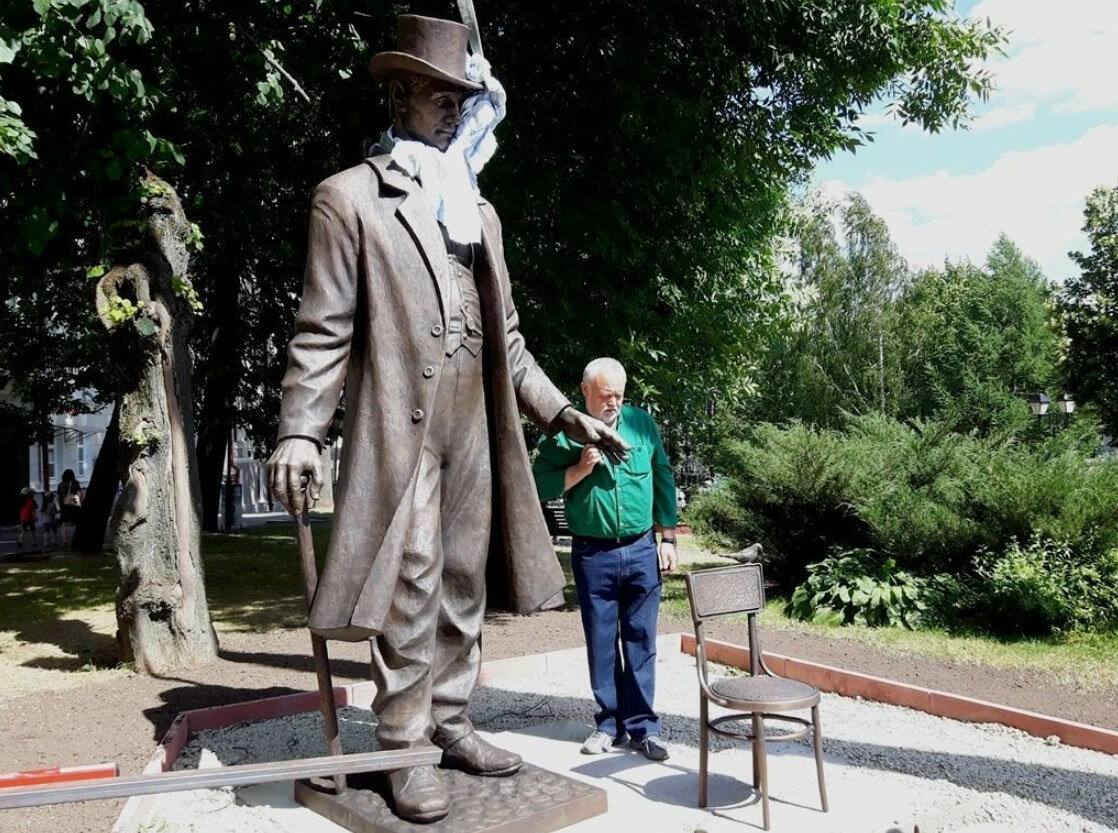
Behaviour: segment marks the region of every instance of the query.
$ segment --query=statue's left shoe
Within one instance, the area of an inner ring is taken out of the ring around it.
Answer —
[[[432,741],[443,749],[442,767],[458,769],[474,775],[494,777],[502,777],[512,775],[520,769],[522,762],[521,756],[499,748],[480,737],[478,732],[474,731],[459,739],[449,741],[437,733]]]

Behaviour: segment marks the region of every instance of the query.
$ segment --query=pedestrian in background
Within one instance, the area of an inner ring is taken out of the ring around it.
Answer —
[[[83,496],[83,491],[72,469],[66,469],[63,473],[57,492],[58,497],[61,507],[61,536],[62,550],[69,551],[74,528],[80,519]]]
[[[43,493],[40,513],[42,524],[42,540],[44,549],[57,547],[58,543],[59,515],[59,508],[55,492],[47,491]]]
[[[37,508],[34,494],[29,487],[22,487],[21,492],[21,499],[19,510],[19,521],[20,527],[17,542],[18,548],[23,549],[25,537],[29,539],[31,545],[35,545],[36,535]]]

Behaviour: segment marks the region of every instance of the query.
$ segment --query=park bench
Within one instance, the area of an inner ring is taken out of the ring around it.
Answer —
[[[570,536],[571,532],[567,523],[565,505],[562,499],[541,502],[541,507],[549,533],[554,543],[558,537]]]

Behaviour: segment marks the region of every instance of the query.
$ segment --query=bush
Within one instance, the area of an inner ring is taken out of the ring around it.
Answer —
[[[714,550],[730,551],[742,548],[740,542],[754,542],[761,533],[761,529],[752,513],[747,510],[739,498],[733,482],[725,478],[718,478],[714,486],[694,492],[688,501],[685,511],[685,520],[699,531],[705,545]]]
[[[808,566],[808,579],[795,590],[786,608],[786,613],[794,618],[835,625],[854,624],[869,626],[898,625],[914,628],[919,624],[926,605],[927,580],[915,577],[908,572],[897,570],[895,561],[891,558],[883,559],[872,551],[861,549],[845,552]]]
[[[1118,551],[1110,550],[1095,556],[1090,549],[1077,553],[1067,542],[1056,542],[1035,536],[1024,545],[1014,541],[1000,554],[982,552],[975,558],[973,575],[946,584],[950,589],[943,597],[956,612],[956,616],[998,634],[1007,635],[1045,635],[1079,629],[1104,629],[1118,625]]]
[[[849,417],[844,431],[820,430],[796,422],[784,427],[767,424],[752,427],[746,439],[725,443],[718,462],[727,479],[714,494],[701,495],[687,513],[695,530],[720,547],[738,548],[759,540],[770,555],[770,576],[788,592],[804,580],[809,566],[837,551],[864,548],[887,554],[901,567],[923,577],[945,572],[960,578],[973,577],[975,552],[1007,553],[1013,541],[1029,541],[1035,536],[1065,543],[1080,561],[1094,563],[1105,553],[1118,547],[1118,459],[1093,457],[1098,445],[1096,426],[1086,419],[1053,437],[1034,437],[1031,432],[1009,431],[984,437],[953,432],[951,423],[930,421],[907,424],[879,415]]]
[[[702,494],[687,508],[686,519],[708,544],[735,550],[757,541],[764,543],[773,578],[788,592],[805,577],[807,564],[824,558],[837,545],[859,546],[865,539],[865,529],[846,501],[850,492],[849,475],[836,434],[796,423],[784,428],[769,424],[758,425],[748,440],[730,442],[722,447],[718,463],[726,477],[717,489]]]

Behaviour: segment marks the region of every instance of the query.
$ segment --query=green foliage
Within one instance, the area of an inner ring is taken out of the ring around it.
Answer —
[[[873,215],[865,199],[855,193],[840,208],[811,197],[799,207],[794,229],[797,252],[797,272],[790,289],[794,303],[794,327],[777,337],[768,353],[761,413],[775,419],[799,418],[817,425],[840,425],[844,413],[895,412],[899,378],[893,341],[897,315],[896,298],[909,279],[908,267],[897,251],[882,220]],[[832,217],[837,212],[843,241],[840,246]]]
[[[1118,357],[1118,187],[1095,189],[1086,200],[1083,229],[1091,248],[1087,253],[1075,252],[1070,255],[1080,268],[1080,274],[1069,278],[1064,285],[1060,304],[1068,343],[1065,370],[1071,388],[1098,406],[1103,423],[1111,436],[1118,436],[1118,375],[1114,370]]]
[[[898,413],[903,416],[927,418],[938,415],[951,420],[959,430],[995,431],[1020,426],[1030,418],[1021,403],[1023,393],[1046,389],[1054,384],[1061,345],[1052,314],[1052,294],[1038,266],[1022,254],[1019,248],[1003,234],[990,250],[984,269],[966,263],[923,272],[900,299],[896,339],[905,381]]]
[[[585,362],[594,355],[615,355],[628,365],[631,397],[657,409],[670,434],[705,427],[709,400],[730,411],[756,394],[758,362],[785,316],[772,238],[787,223],[785,193],[819,159],[868,140],[856,124],[858,112],[882,95],[896,103],[900,115],[934,131],[964,119],[972,94],[985,95],[989,81],[979,62],[997,48],[1000,35],[982,22],[957,20],[946,2],[812,0],[808,2],[627,2],[584,5],[549,1],[494,5],[483,20],[486,54],[511,92],[509,120],[500,127],[501,152],[484,174],[483,189],[500,209],[521,318],[535,354],[562,387],[574,392]],[[539,43],[552,43],[558,31],[563,44],[540,61]],[[609,310],[586,327],[588,310]]]
[[[738,497],[735,481],[720,477],[713,487],[697,491],[689,498],[686,509],[687,522],[701,534],[705,545],[715,551],[732,551],[741,547],[740,541],[754,541],[760,533],[759,526],[752,514]]]
[[[1047,389],[1054,383],[1061,345],[1051,312],[1051,293],[1038,267],[1003,235],[990,250],[984,269],[965,263],[911,274],[897,252],[884,225],[855,194],[840,209],[812,197],[800,206],[795,231],[798,270],[788,293],[794,310],[792,327],[775,332],[761,368],[761,397],[753,411],[754,418],[770,421],[798,419],[820,426],[841,427],[847,414],[881,413],[905,420],[937,418],[964,432],[974,429],[984,433],[1019,429],[1030,420],[1021,393]],[[838,212],[842,244],[833,218]]]
[[[0,155],[7,155],[22,163],[37,157],[34,146],[36,135],[21,119],[22,109],[16,102],[7,100],[0,96]],[[6,44],[0,38],[0,58],[2,58]]]
[[[927,607],[925,600],[928,582],[896,567],[895,561],[890,558],[883,559],[872,550],[856,549],[840,553],[808,566],[808,579],[795,589],[786,607],[786,613],[793,618],[831,625],[853,624],[865,626],[901,625],[910,628],[918,627],[923,612]]]
[[[104,315],[113,326],[118,325],[134,319],[144,308],[144,301],[133,301],[119,295],[112,295],[107,298]]]
[[[1045,635],[1079,629],[1108,629],[1118,624],[1118,552],[1112,549],[1104,551],[1077,549],[1066,543],[1035,535],[1023,545],[1014,539],[1002,552],[982,551],[975,559],[973,574],[945,582],[945,599],[960,618],[1000,635]]]
[[[482,17],[485,51],[510,93],[510,118],[499,128],[501,151],[484,173],[483,191],[499,208],[524,331],[547,371],[572,393],[588,357],[615,354],[629,365],[632,397],[658,407],[669,434],[689,432],[706,421],[709,399],[732,410],[755,390],[757,361],[784,315],[772,238],[785,222],[785,193],[818,159],[868,140],[857,124],[858,113],[883,96],[902,118],[933,132],[962,122],[992,83],[981,63],[998,49],[1003,35],[984,21],[960,21],[946,0],[827,0],[577,4],[537,1],[493,4]],[[0,249],[6,253],[4,296],[37,297],[17,318],[0,309],[0,330],[28,335],[12,342],[35,345],[34,334],[64,330],[76,340],[103,337],[90,326],[85,282],[72,286],[89,265],[107,261],[136,206],[128,191],[138,166],[167,168],[188,212],[207,232],[206,246],[190,267],[204,309],[196,325],[199,436],[223,443],[234,401],[258,444],[273,442],[283,360],[302,272],[308,196],[317,180],[360,161],[388,118],[364,69],[370,53],[393,45],[398,4],[360,0],[139,5],[135,0],[37,0],[2,14],[0,58],[5,100],[23,107],[0,124]],[[51,366],[56,378],[79,367],[91,388],[108,389],[104,351],[87,344],[77,365]],[[453,3],[419,0],[408,11],[456,17]],[[22,348],[4,347],[0,366],[31,367]],[[610,310],[588,326],[587,311]],[[310,100],[290,94],[296,82]]]
[[[165,137],[154,137],[149,128],[158,108],[169,106],[152,83],[154,72],[141,65],[152,47],[153,25],[137,0],[27,0],[5,4],[0,15],[0,245],[6,259],[0,282],[0,331],[7,336],[0,344],[0,365],[11,372],[12,392],[27,404],[39,438],[49,437],[50,413],[84,411],[111,395],[113,385],[103,331],[93,315],[87,274],[90,265],[111,262],[113,222],[135,212],[129,172],[140,165],[162,165],[178,152]]]
[[[204,248],[203,235],[198,224],[192,222],[190,225],[190,230],[185,242],[188,248],[196,254],[201,252]]]
[[[176,275],[172,277],[172,288],[175,294],[182,298],[187,304],[190,310],[195,313],[202,311],[203,305],[195,288],[192,282],[188,276],[182,276]]]
[[[121,437],[123,441],[137,449],[155,448],[163,438],[162,432],[158,431],[148,420],[141,420],[129,429],[122,430]]]
[[[142,203],[147,204],[154,200],[170,198],[173,194],[173,190],[168,183],[159,179],[145,179],[140,180],[139,188]]]
[[[849,417],[845,430],[819,429],[796,423],[783,427],[766,424],[750,427],[747,440],[727,442],[719,463],[725,478],[715,497],[700,494],[687,509],[687,517],[701,535],[714,535],[735,548],[760,540],[769,552],[773,569],[771,576],[789,590],[803,579],[807,564],[823,560],[833,549],[871,548],[892,557],[904,568],[926,576],[941,572],[962,576],[971,571],[974,554],[982,548],[1001,553],[1015,540],[1027,540],[1034,535],[1064,542],[1078,554],[1105,552],[1118,546],[1118,458],[1094,457],[1098,443],[1097,426],[1083,418],[1058,435],[1026,441],[1019,435],[957,434],[948,423],[928,421],[906,425],[879,415]]]

